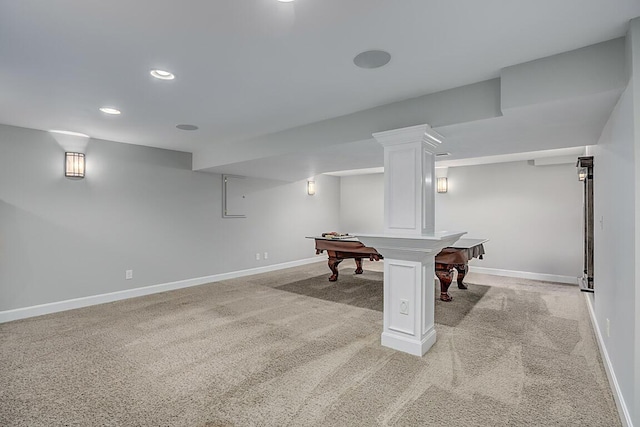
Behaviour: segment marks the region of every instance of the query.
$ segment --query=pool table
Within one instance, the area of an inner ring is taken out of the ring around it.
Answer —
[[[439,280],[441,289],[440,300],[447,302],[453,299],[448,292],[449,287],[452,281],[454,269],[458,274],[457,279],[458,289],[468,289],[463,280],[468,270],[468,261],[473,258],[482,259],[485,252],[483,245],[488,239],[463,239],[457,241],[453,245],[442,250],[435,258],[435,273]],[[315,239],[316,254],[320,254],[326,251],[328,256],[328,265],[332,273],[328,281],[337,281],[339,276],[338,265],[345,259],[354,258],[356,265],[355,274],[363,274],[362,259],[367,258],[373,261],[377,261],[384,258],[375,248],[367,247],[354,237],[341,238],[321,237],[308,237]]]
[[[315,241],[316,254],[320,254],[327,250],[328,260],[328,265],[332,273],[328,281],[337,281],[339,273],[338,266],[344,259],[354,258],[356,265],[355,274],[363,274],[362,263],[362,258],[367,258],[374,262],[384,258],[373,248],[367,247],[359,241],[356,237],[343,238],[313,237]]]
[[[439,280],[441,289],[440,300],[447,302],[453,299],[448,292],[453,276],[453,270],[457,271],[457,284],[459,289],[467,289],[467,286],[462,282],[468,270],[468,261],[473,258],[483,259],[485,253],[483,245],[488,239],[470,239],[462,238],[457,241],[451,246],[443,249],[435,258],[435,273]]]

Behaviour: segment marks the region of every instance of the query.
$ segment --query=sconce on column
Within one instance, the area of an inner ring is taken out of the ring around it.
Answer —
[[[76,152],[65,152],[65,177],[76,178],[84,178],[85,174],[85,154]]]
[[[316,191],[315,181],[311,180],[308,180],[307,183],[307,191],[308,195],[315,195]]]

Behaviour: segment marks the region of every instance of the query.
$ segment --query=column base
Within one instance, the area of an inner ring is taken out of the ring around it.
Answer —
[[[381,344],[386,347],[387,347],[421,357],[436,343],[436,331],[432,328],[424,337],[421,341],[411,337],[406,337],[401,335],[388,332],[383,332],[381,335]]]

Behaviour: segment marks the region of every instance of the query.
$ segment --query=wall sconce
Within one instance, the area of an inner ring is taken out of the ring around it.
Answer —
[[[447,193],[448,189],[448,183],[447,179],[448,171],[448,167],[436,167],[435,169],[436,185],[436,189],[437,193]]]
[[[446,193],[448,190],[448,186],[447,177],[441,177],[437,178],[437,192],[440,193]]]
[[[69,152],[65,152],[65,177],[76,178],[84,178],[85,174],[85,153]]]
[[[583,181],[586,179],[587,175],[587,168],[580,168],[578,171],[578,177],[579,181]]]
[[[593,156],[585,156],[583,157],[579,157],[577,163],[578,173],[578,177],[579,181],[584,181],[587,179],[593,179]]]
[[[315,181],[312,180],[308,180],[310,181],[307,181],[307,191],[308,195],[315,195],[316,191]]]

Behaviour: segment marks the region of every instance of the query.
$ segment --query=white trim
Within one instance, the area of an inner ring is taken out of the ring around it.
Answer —
[[[390,146],[402,144],[421,142],[429,129],[431,129],[428,124],[422,124],[413,126],[402,128],[373,133],[372,135],[376,140],[378,142],[384,146]]]
[[[632,420],[617,380],[617,378],[607,351],[602,334],[597,321],[593,304],[593,294],[585,293],[585,296],[589,312],[592,325],[596,336],[596,340],[603,360],[603,363],[620,418],[623,427],[633,427]]]
[[[410,337],[405,337],[398,334],[392,334],[388,332],[383,332],[381,335],[381,345],[416,356],[422,357],[436,342],[436,331],[432,327],[431,330],[421,339]]]
[[[499,269],[473,266],[469,266],[469,271],[477,273],[519,278],[552,282],[565,283],[578,285],[578,277],[539,273],[518,271]]]
[[[321,261],[326,261],[326,257],[315,257],[305,259],[249,269],[177,281],[102,294],[78,298],[9,310],[0,311],[0,323],[69,310],[126,299],[168,291],[241,277],[309,264]]]

